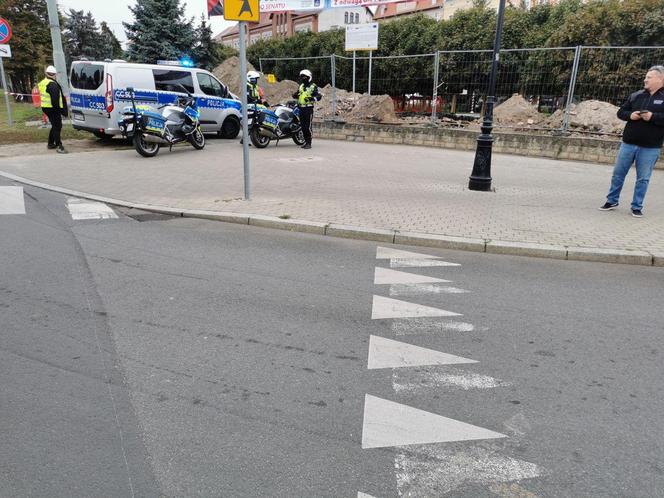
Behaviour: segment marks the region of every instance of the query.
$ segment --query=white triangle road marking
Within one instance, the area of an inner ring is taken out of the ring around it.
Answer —
[[[371,495],[365,493],[359,492],[357,494],[357,498],[376,498]]]
[[[508,436],[493,431],[394,402],[366,394],[365,401],[362,442],[362,449],[372,448],[459,441],[503,438]]]
[[[372,319],[410,318],[417,317],[438,317],[461,316],[461,314],[448,311],[437,308],[417,304],[376,295],[373,295]]]
[[[428,365],[441,365],[460,364],[477,363],[477,361],[402,342],[389,339],[377,336],[371,335],[369,344],[368,365],[368,369],[393,368],[408,367]]]
[[[442,260],[428,259],[419,259],[415,258],[413,259],[392,258],[390,261],[390,268],[404,268],[427,267],[454,267],[461,266],[460,264],[448,262]]]
[[[23,188],[16,186],[0,186],[0,215],[26,214]]]
[[[417,283],[415,284],[390,284],[390,296],[394,297],[439,294],[459,294],[468,293],[471,291],[451,286],[440,285],[439,283]]]
[[[67,207],[73,220],[79,220],[110,219],[118,218],[117,214],[107,205],[103,203],[84,199],[72,198],[67,199]]]
[[[411,259],[440,259],[436,256],[429,255],[417,253],[413,252],[378,246],[377,249],[376,259],[408,258]]]
[[[375,267],[374,285],[391,284],[410,284],[433,283],[449,283],[450,281],[432,277],[425,276],[399,271],[389,269],[381,267]]]

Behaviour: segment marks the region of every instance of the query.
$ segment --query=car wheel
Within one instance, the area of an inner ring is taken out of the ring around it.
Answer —
[[[228,139],[233,139],[237,137],[240,131],[241,126],[240,121],[236,116],[228,116],[224,121],[222,125],[221,129],[218,134],[221,138]]]

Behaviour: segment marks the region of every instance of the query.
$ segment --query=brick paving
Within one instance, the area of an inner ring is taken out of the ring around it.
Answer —
[[[154,159],[140,158],[134,150],[98,150],[61,155],[29,152],[23,156],[14,150],[5,158],[0,146],[0,171],[55,186],[127,201],[186,209],[196,209],[289,217],[301,220],[493,240],[664,253],[664,170],[654,170],[642,220],[631,217],[629,207],[634,181],[633,170],[627,180],[619,211],[601,212],[596,209],[604,202],[611,175],[611,166],[494,154],[492,173],[495,192],[474,192],[467,189],[468,177],[472,169],[473,153],[469,152],[422,147],[323,140],[315,140],[313,150],[305,151],[288,142],[261,150],[251,148],[252,174],[252,201],[243,201],[242,149],[238,142],[210,139],[205,150],[198,152],[187,146],[169,151],[165,149]]]

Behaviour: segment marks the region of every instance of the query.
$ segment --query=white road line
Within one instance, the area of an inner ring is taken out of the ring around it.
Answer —
[[[25,207],[23,188],[16,186],[2,186],[0,189],[0,215],[26,214]]]
[[[454,263],[444,261],[440,260],[426,259],[413,259],[398,258],[394,259],[390,259],[390,268],[400,268],[423,267],[452,267],[461,266],[461,265]]]
[[[76,198],[69,198],[67,201],[67,207],[73,220],[86,220],[109,219],[118,218],[117,214],[106,204],[89,200]]]
[[[357,498],[376,498],[371,495],[365,493],[359,492],[357,494]]]
[[[436,284],[423,283],[419,284],[390,284],[390,296],[396,297],[403,296],[415,296],[433,294],[456,294],[469,293],[470,291],[455,287]]]
[[[510,384],[501,380],[490,376],[454,369],[447,369],[447,371],[441,371],[439,367],[425,367],[410,371],[396,370],[393,371],[393,387],[396,393],[413,392],[425,389],[438,388],[456,388],[465,390],[476,389],[486,389],[509,386]]]
[[[380,296],[374,294],[372,309],[372,319],[410,318],[413,317],[438,317],[461,316],[459,313],[452,312],[436,308]]]
[[[391,284],[411,284],[434,283],[449,283],[450,281],[437,278],[420,275],[399,271],[389,269],[381,267],[375,267],[374,285]]]
[[[376,259],[408,258],[409,259],[440,259],[436,256],[424,254],[384,247],[378,246],[376,254]]]
[[[482,447],[486,445],[478,445],[459,447],[460,445],[419,446],[416,451],[402,452],[395,456],[395,465],[398,495],[416,498],[427,498],[450,493],[462,486],[470,484],[490,485],[539,477],[543,471],[535,464],[499,454],[497,449]],[[520,495],[503,495],[507,496],[522,496]]]
[[[458,441],[501,438],[508,436],[493,431],[394,402],[366,394],[365,401],[362,442],[362,448],[371,448]]]
[[[370,337],[368,359],[368,369],[395,368],[431,365],[441,365],[460,364],[477,363],[477,361],[402,342],[372,335]]]
[[[460,332],[471,332],[475,330],[474,325],[466,322],[454,321],[433,320],[427,319],[409,318],[411,319],[396,320],[391,323],[391,329],[397,335],[431,334],[442,333],[447,331]]]

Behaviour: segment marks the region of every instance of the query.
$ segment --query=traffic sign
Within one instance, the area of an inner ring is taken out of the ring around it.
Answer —
[[[259,4],[259,0],[224,0],[224,19],[228,20],[258,22],[260,18]]]
[[[9,24],[5,19],[0,17],[0,44],[4,44],[8,43],[12,36],[12,32],[11,28]]]
[[[0,45],[0,57],[11,58],[11,50],[9,45],[1,44]]]

